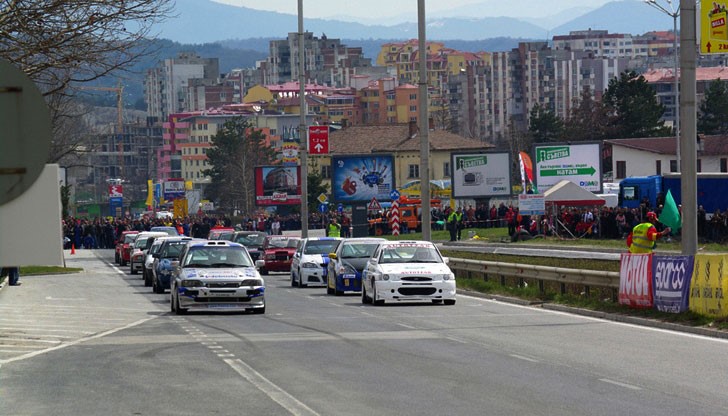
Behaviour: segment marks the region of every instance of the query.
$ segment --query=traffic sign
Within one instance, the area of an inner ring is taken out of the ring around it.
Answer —
[[[329,131],[328,126],[309,126],[308,145],[309,153],[313,155],[329,155]]]
[[[327,210],[327,204],[325,203],[321,203],[319,206],[319,210],[321,213],[325,213]]]
[[[340,215],[342,213],[344,208],[343,205],[344,204],[339,203],[337,207],[337,210]]]
[[[400,196],[400,192],[396,189],[395,189],[390,192],[390,199],[392,199],[394,201],[399,200]]]
[[[322,204],[326,203],[328,200],[327,196],[325,194],[321,193],[317,198],[318,201]]]
[[[382,209],[381,204],[375,199],[377,198],[372,198],[369,204],[368,205],[368,210],[373,211],[377,211]]]

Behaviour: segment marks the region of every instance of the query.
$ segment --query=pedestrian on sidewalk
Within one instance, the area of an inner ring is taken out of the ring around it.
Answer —
[[[19,267],[3,267],[0,274],[4,276],[8,276],[9,284],[11,286],[18,286],[22,283],[19,282]]]

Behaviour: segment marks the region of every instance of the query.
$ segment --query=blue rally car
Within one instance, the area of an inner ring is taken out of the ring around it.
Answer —
[[[188,243],[182,253],[171,284],[170,299],[171,310],[177,314],[183,314],[189,310],[244,311],[259,314],[265,313],[265,285],[246,249],[240,244],[222,240],[206,241]]]
[[[327,277],[327,294],[339,295],[345,292],[350,291],[358,292],[361,291],[361,282],[362,272],[367,262],[379,244],[388,240],[380,238],[350,238],[342,241],[337,248],[335,252],[329,254],[329,259]]]

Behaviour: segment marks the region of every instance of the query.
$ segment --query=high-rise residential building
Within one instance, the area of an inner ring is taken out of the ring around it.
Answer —
[[[358,70],[370,71],[372,66],[370,58],[365,58],[361,47],[349,47],[341,43],[340,39],[329,39],[325,34],[320,38],[316,37],[310,32],[304,32],[304,63],[305,77],[307,81],[335,87],[342,87],[347,85],[351,76],[356,75]],[[267,83],[273,84],[299,80],[298,33],[292,32],[283,40],[275,40],[270,42],[270,53],[265,70]]]
[[[209,82],[218,82],[220,75],[218,58],[203,58],[193,53],[180,53],[176,58],[164,59],[154,68],[147,70],[144,86],[145,100],[147,104],[147,112],[149,117],[160,122],[167,119],[170,114],[190,111],[188,88],[190,84],[190,79],[203,79]]]

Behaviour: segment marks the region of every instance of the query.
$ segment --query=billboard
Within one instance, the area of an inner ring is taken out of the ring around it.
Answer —
[[[297,205],[301,204],[301,179],[300,168],[295,166],[260,166],[255,168],[255,189],[256,205],[262,206],[283,205]]]
[[[185,197],[185,183],[184,179],[180,178],[173,179],[168,179],[163,182],[163,196],[165,200],[173,200]]]
[[[543,193],[562,180],[568,180],[594,193],[601,193],[602,189],[601,148],[601,143],[582,143],[578,144],[557,144],[543,145],[535,144],[533,161],[535,161],[535,178],[538,192]]]
[[[728,52],[728,17],[725,4],[717,2],[713,0],[700,0],[700,6],[697,10],[699,17],[700,26],[698,30],[700,34],[700,54],[722,54]]]
[[[451,154],[452,178],[452,197],[457,198],[473,198],[499,196],[509,196],[511,192],[511,164],[509,152],[485,152],[483,153]]]
[[[332,194],[335,202],[351,202],[355,201],[368,202],[373,198],[382,201],[389,200],[391,191],[395,189],[394,176],[394,157],[390,155],[373,155],[346,156],[333,156],[332,161]]]

